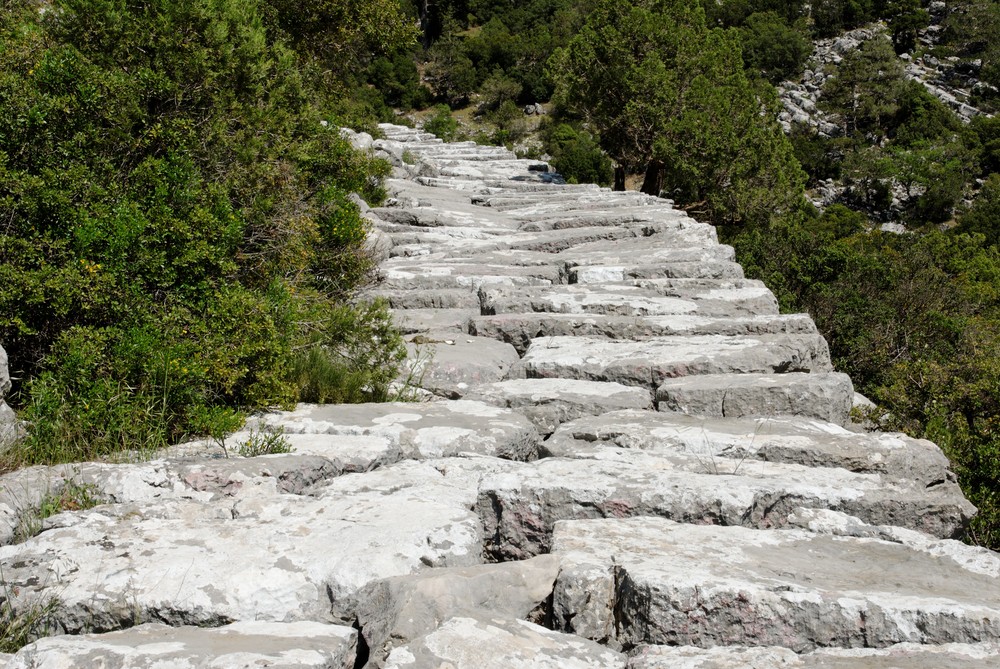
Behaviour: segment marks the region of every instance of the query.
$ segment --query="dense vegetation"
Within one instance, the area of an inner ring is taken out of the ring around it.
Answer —
[[[379,180],[389,167],[353,151],[339,135],[339,114],[352,114],[353,106],[345,103],[349,71],[417,37],[392,0],[371,2],[232,0],[58,0],[41,6],[30,0],[3,0],[0,9],[0,340],[10,355],[11,374],[21,380],[12,402],[31,426],[29,438],[3,455],[3,466],[90,458],[160,446],[191,435],[222,433],[239,425],[241,412],[305,399],[358,400],[384,397],[402,349],[382,306],[351,303],[355,290],[372,276],[372,262],[364,250],[365,222],[347,195],[355,190],[374,202],[380,197]]]

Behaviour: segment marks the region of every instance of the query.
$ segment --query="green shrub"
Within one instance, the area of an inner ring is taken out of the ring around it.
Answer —
[[[331,70],[322,66],[331,40],[351,38],[351,54],[372,28],[384,38],[393,33],[386,26],[302,24],[287,33],[281,10],[298,14],[379,11],[389,6],[326,2],[323,10],[254,0],[161,0],[135,5],[119,0],[62,0],[42,15],[30,0],[11,0],[0,15],[0,217],[0,336],[21,385],[10,399],[31,427],[27,439],[4,455],[3,467],[144,452],[195,434],[216,434],[238,425],[241,412],[293,403],[301,393],[292,370],[295,359],[310,348],[341,351],[354,346],[353,335],[328,323],[368,319],[369,308],[351,306],[352,294],[374,276],[375,265],[364,246],[368,225],[348,196],[353,190],[373,203],[385,196],[380,184],[390,165],[354,151],[338,132],[338,119],[326,115],[348,83],[329,80]],[[399,343],[386,335],[384,356],[373,354],[356,364],[358,376],[367,362],[391,365]],[[381,368],[368,373],[377,378],[390,372]]]
[[[423,126],[424,131],[431,133],[446,142],[450,142],[455,140],[458,128],[458,124],[452,115],[450,107],[446,105],[439,105],[434,108],[434,114],[426,120]]]
[[[252,431],[245,441],[238,446],[238,454],[243,457],[257,457],[262,455],[285,454],[293,452],[291,444],[281,431],[264,431]]]
[[[558,172],[564,176],[569,183],[595,183],[603,185],[609,185],[613,177],[613,166],[609,157],[603,152],[595,139],[586,131],[579,131],[564,122],[552,126],[545,132],[546,148],[553,157],[552,163]]]

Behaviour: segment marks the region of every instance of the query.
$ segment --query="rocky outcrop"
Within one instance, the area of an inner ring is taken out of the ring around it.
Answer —
[[[5,350],[0,345],[0,452],[14,442],[21,435],[21,428],[13,411],[4,400],[12,386],[8,368],[8,358]]]
[[[136,666],[237,666],[253,662],[293,667],[479,668],[837,666],[986,667],[1000,662],[1000,558],[954,540],[976,510],[964,499],[940,449],[930,442],[863,430],[850,421],[853,387],[831,364],[827,347],[808,315],[779,315],[773,294],[749,279],[713,231],[658,198],[564,184],[543,165],[518,160],[501,149],[442,143],[419,131],[383,125],[384,139],[360,142],[399,158],[388,206],[365,211],[381,235],[384,281],[372,292],[389,299],[410,347],[409,380],[427,401],[360,405],[306,405],[258,416],[224,443],[196,442],[172,448],[144,464],[89,463],[16,472],[0,478],[0,516],[7,527],[0,553],[4,606],[22,617],[44,612],[52,635],[9,657],[7,666],[77,665]],[[101,505],[30,520],[49,492],[67,490],[84,485]],[[261,431],[281,431],[292,453],[243,458],[236,447]]]

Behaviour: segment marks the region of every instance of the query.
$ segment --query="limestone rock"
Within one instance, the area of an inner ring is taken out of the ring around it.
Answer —
[[[722,335],[726,336],[780,334],[816,334],[815,325],[807,315],[719,316],[675,315],[634,317],[596,314],[520,313],[491,316],[473,316],[468,323],[469,331],[474,335],[492,337],[510,343],[523,355],[534,338],[565,336],[636,340],[677,335]]]
[[[263,414],[252,421],[251,426],[255,424],[282,429],[287,433],[366,435],[383,436],[400,445],[404,458],[435,458],[468,452],[526,461],[537,456],[539,437],[531,423],[519,413],[480,402],[457,400],[449,402],[421,403],[394,403],[343,405],[299,405],[294,411]]]
[[[117,632],[43,638],[18,651],[6,664],[6,669],[71,669],[75,667],[101,667],[105,669],[197,669],[203,667],[269,667],[275,669],[353,669],[355,660],[357,633],[352,628],[311,622],[284,623],[245,621],[210,629],[191,627],[171,627],[161,624],[146,624]]]
[[[497,615],[508,618],[543,620],[559,568],[559,560],[551,556],[540,557],[520,562],[448,569],[440,569],[410,576],[390,578],[370,584],[359,595],[358,623],[371,654],[367,667],[380,667],[391,649],[433,632],[444,622],[456,616],[488,617]]]
[[[830,371],[831,365],[825,340],[819,335],[763,335],[755,337],[687,336],[651,338],[639,342],[602,340],[594,337],[552,337],[533,340],[523,358],[513,366],[509,378],[565,378],[615,382],[655,389],[672,377],[706,374],[745,374],[802,371]]]
[[[727,281],[717,280],[674,279],[670,280],[649,280],[599,286],[578,285],[545,287],[523,287],[513,288],[484,285],[479,292],[482,313],[486,315],[526,312],[580,313],[627,316],[649,316],[677,314],[736,317],[750,315],[778,315],[776,298],[761,283],[744,280]]]
[[[929,489],[909,481],[894,481],[878,475],[852,473],[842,469],[808,467],[696,454],[648,454],[641,451],[582,446],[559,458],[545,458],[529,464],[516,464],[481,481],[477,509],[484,525],[487,553],[496,559],[521,559],[549,551],[552,529],[559,520],[656,516],[681,522],[767,528],[785,526],[792,511],[800,507],[838,510],[876,525],[895,525],[931,533],[937,537],[953,537],[967,524],[973,508],[953,491]]]
[[[50,518],[46,531],[22,544],[0,548],[0,568],[16,595],[9,600],[15,612],[54,596],[59,600],[58,624],[67,632],[114,629],[132,621],[156,620],[175,625],[213,626],[239,620],[265,620],[278,622],[351,620],[358,590],[371,581],[435,566],[465,566],[481,562],[481,522],[469,509],[469,494],[432,467],[422,466],[420,476],[396,477],[388,488],[381,473],[349,475],[335,481],[340,485],[310,497],[279,493],[274,477],[263,476],[244,481],[237,499],[170,500],[152,504],[115,504]]]
[[[626,386],[620,384],[566,379],[515,379],[477,387],[467,398],[517,410],[528,418],[543,435],[550,434],[562,423],[587,415],[598,415],[622,409],[652,409],[652,395],[645,389]]]
[[[1,345],[0,348],[0,400],[2,400],[11,389],[11,382],[8,369],[8,360],[7,353]]]
[[[393,310],[392,315],[394,324],[405,335],[410,334],[451,331],[453,337],[459,334],[468,332],[469,322],[475,317],[479,316],[480,311],[478,307],[474,309],[407,309]]]
[[[738,647],[718,647],[707,649],[688,647],[644,646],[627,663],[627,669],[771,669],[778,666],[787,669],[943,669],[990,669],[1000,663],[1000,646],[993,644],[945,644],[937,646],[904,643],[881,649],[820,649],[800,655],[781,647],[750,648]]]
[[[814,418],[839,424],[848,423],[853,400],[853,385],[848,375],[836,373],[797,373],[776,374],[713,374],[667,379],[655,390],[659,409],[686,413],[725,417],[790,415]]]
[[[581,418],[561,426],[544,444],[545,455],[565,456],[582,444],[599,445],[613,448],[640,449],[658,453],[687,453],[704,458],[756,459],[818,467],[844,468],[851,471],[879,473],[891,478],[913,481],[928,488],[948,485],[958,501],[961,497],[948,461],[939,448],[929,441],[914,439],[898,433],[857,433],[834,424],[806,418],[778,417],[743,419],[688,415],[670,412],[618,411],[598,416]]]
[[[448,621],[432,633],[405,646],[392,650],[386,664],[386,669],[440,669],[445,666],[454,669],[595,669],[622,669],[625,662],[624,656],[598,644],[576,636],[558,633],[526,621],[489,618],[456,617]]]
[[[800,654],[818,647],[883,648],[900,643],[932,644],[996,642],[1000,636],[999,579],[967,568],[945,553],[935,554],[889,541],[819,535],[799,530],[754,530],[745,528],[682,525],[654,517],[622,520],[565,521],[556,525],[552,552],[564,559],[564,566],[556,586],[556,620],[563,620],[569,630],[588,637],[607,634],[606,627],[589,628],[584,625],[610,615],[588,609],[613,605],[616,639],[626,647],[644,644],[709,646],[781,646]],[[582,588],[591,582],[602,565],[614,596],[613,601],[585,599]],[[588,611],[578,627],[574,613]],[[888,571],[885,565],[902,565]]]
[[[408,337],[407,348],[409,356],[404,369],[405,378],[416,385],[445,398],[458,399],[480,386],[499,381],[505,378],[511,366],[519,360],[517,352],[512,345],[489,338],[481,338],[462,334],[458,336],[451,332],[431,333]]]

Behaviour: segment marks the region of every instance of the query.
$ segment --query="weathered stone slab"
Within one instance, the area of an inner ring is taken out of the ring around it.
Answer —
[[[381,667],[390,650],[433,632],[443,623],[456,616],[488,617],[492,616],[541,622],[546,616],[548,603],[559,568],[559,560],[552,556],[541,556],[530,560],[501,564],[433,570],[410,576],[395,577],[370,584],[359,595],[358,623],[371,654],[366,667]]]
[[[656,399],[661,410],[724,417],[765,416],[787,415],[814,418],[843,425],[848,423],[853,401],[853,385],[847,375],[839,373],[789,373],[785,374],[746,374],[737,376],[729,374],[714,374],[691,377],[668,379],[657,388]]]
[[[71,669],[75,667],[100,667],[104,669],[195,669],[205,667],[267,667],[275,669],[353,669],[356,656],[357,633],[353,628],[312,622],[286,623],[243,621],[211,629],[191,627],[171,627],[161,624],[147,624],[116,632],[44,638],[20,650],[6,664],[6,669]]]
[[[416,572],[429,566],[466,566],[481,562],[481,522],[468,508],[468,494],[432,467],[423,466],[419,480],[397,477],[392,487],[380,487],[384,470],[338,478],[336,492],[309,497],[279,493],[274,477],[263,476],[245,480],[235,501],[226,497],[209,502],[170,500],[153,504],[117,504],[49,518],[44,532],[22,544],[0,548],[0,567],[14,595],[8,599],[15,612],[55,596],[59,600],[58,623],[64,632],[105,631],[136,622],[155,620],[174,625],[215,626],[237,620],[295,621],[300,620],[334,621],[352,619],[357,591],[372,580]]]
[[[574,228],[536,232],[538,233],[523,232],[507,237],[507,248],[514,250],[523,250],[550,253],[554,254],[577,246],[595,243],[606,244],[608,240],[618,240],[626,238],[634,238],[635,234],[632,230],[615,227],[591,227],[589,228]]]
[[[562,314],[541,312],[487,316],[475,316],[467,323],[471,334],[490,337],[510,343],[523,355],[534,338],[565,336],[633,340],[680,335],[718,335],[731,336],[777,334],[816,334],[816,326],[807,314],[727,317],[721,316],[679,315],[634,317],[591,314]]]
[[[962,497],[947,459],[935,444],[896,433],[858,433],[831,423],[811,419],[788,417],[743,419],[694,416],[671,412],[649,412],[628,410],[607,413],[600,416],[584,417],[562,425],[544,444],[544,454],[548,456],[566,456],[582,444],[614,448],[637,449],[658,453],[687,453],[706,458],[755,459],[818,467],[835,467],[863,473],[879,473],[891,478],[910,480],[926,487],[945,485],[951,486],[957,500]]]
[[[652,397],[648,390],[619,384],[567,379],[515,379],[477,387],[467,398],[517,410],[528,418],[543,435],[552,433],[560,424],[584,416],[597,416],[607,412],[625,409],[652,409]]]
[[[439,396],[452,399],[459,399],[478,386],[496,382],[505,378],[511,366],[520,359],[512,345],[489,338],[446,332],[419,334],[407,338],[408,357],[402,373],[410,382]]]
[[[778,667],[785,669],[990,669],[1000,664],[1000,647],[995,644],[946,644],[938,645],[898,644],[884,649],[820,649],[800,655],[781,647],[754,648],[736,647],[718,647],[706,649],[691,647],[645,646],[626,662],[627,669],[772,669]]]
[[[545,312],[631,316],[643,316],[677,314],[738,317],[749,315],[778,315],[777,301],[767,288],[758,282],[745,280],[729,281],[669,280],[669,282],[645,282],[641,285],[605,284],[600,286],[578,285],[538,287],[512,287],[484,285],[479,289],[482,313],[488,315],[508,313]]]
[[[571,631],[594,639],[612,635],[626,647],[649,644],[713,647],[718,645],[781,646],[800,653],[819,647],[887,647],[900,643],[930,644],[995,642],[1000,636],[1000,580],[941,554],[934,554],[902,544],[878,540],[819,535],[800,530],[754,530],[745,528],[684,525],[657,518],[635,518],[623,520],[567,521],[556,525],[552,551],[564,559],[554,598],[555,618]],[[611,597],[586,597],[596,592],[611,593]]]
[[[732,247],[718,244],[682,245],[674,234],[659,234],[648,237],[634,237],[630,239],[618,239],[613,242],[581,244],[558,255],[571,267],[582,266],[608,266],[656,265],[673,262],[707,262],[734,261],[735,255]]]
[[[391,652],[385,665],[387,669],[504,669],[597,669],[621,669],[625,662],[624,656],[586,639],[556,632],[526,621],[492,618],[479,619],[466,617],[457,617],[448,621],[434,632],[412,643]]]
[[[420,403],[381,403],[346,405],[316,405],[300,404],[294,411],[266,413],[253,419],[249,424],[283,429],[286,434],[310,433],[315,434],[353,434],[383,436],[399,444],[404,456],[411,458],[437,458],[466,452],[522,460],[533,459],[537,454],[539,436],[529,420],[517,412],[478,402],[458,400],[446,402]]]
[[[512,367],[509,378],[566,378],[616,382],[628,385],[658,388],[669,378],[705,374],[753,374],[801,371],[827,372],[832,368],[825,339],[818,335],[763,335],[755,337],[695,336],[659,337],[637,342],[620,340],[606,340],[589,337],[548,337],[533,340],[523,358]]]
[[[921,484],[843,470],[688,454],[649,454],[632,450],[582,446],[566,451],[566,457],[547,458],[525,465],[511,464],[510,468],[482,480],[477,507],[485,528],[487,552],[496,559],[519,559],[548,551],[553,523],[566,519],[645,516],[659,516],[687,523],[733,525],[761,528],[779,527],[788,523],[788,514],[797,507],[838,510],[877,525],[896,525],[933,533],[939,537],[953,537],[968,523],[973,507],[947,490],[926,489]]]
[[[532,213],[553,209],[564,210],[573,210],[599,207],[638,206],[656,204],[657,199],[641,193],[622,191],[563,191],[559,190],[510,193],[492,193],[473,196],[472,202],[478,205],[492,208],[499,211],[516,211],[532,207]]]
[[[2,346],[0,346],[0,400],[2,400],[10,390],[12,386],[9,374],[8,365],[8,357],[6,352]]]
[[[563,282],[561,269],[557,266],[518,267],[509,265],[494,264],[422,263],[410,261],[405,264],[398,262],[387,266],[383,269],[384,279],[381,286],[387,289],[399,289],[418,290],[450,288],[458,288],[475,291],[485,284],[507,286],[549,285]]]
[[[371,296],[385,298],[392,309],[456,309],[479,310],[479,299],[477,293],[470,288],[426,289],[383,289],[368,291]]]
[[[453,331],[452,337],[468,332],[469,322],[480,314],[480,308],[473,309],[399,309],[392,312],[393,323],[404,335],[422,333]]]
[[[741,265],[731,261],[668,260],[663,262],[649,264],[617,265],[592,264],[570,267],[567,271],[569,283],[590,284],[597,284],[637,279],[672,278],[737,279],[745,278]],[[683,259],[684,254],[677,254]]]

